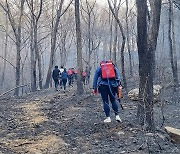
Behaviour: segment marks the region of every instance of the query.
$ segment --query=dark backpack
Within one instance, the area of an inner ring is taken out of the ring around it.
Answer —
[[[102,79],[115,79],[116,77],[115,69],[113,64],[111,60],[107,61],[103,61],[100,63],[101,71],[101,75]]]

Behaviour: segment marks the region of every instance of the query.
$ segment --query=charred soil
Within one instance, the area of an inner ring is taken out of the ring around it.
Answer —
[[[19,98],[7,98],[0,100],[0,153],[14,154],[15,153],[45,153],[52,154],[56,153],[63,154],[79,154],[83,153],[104,154],[106,153],[113,154],[127,153],[134,154],[159,153],[164,154],[180,154],[180,147],[178,144],[172,143],[170,138],[164,130],[164,126],[169,126],[177,128],[180,128],[180,117],[179,119],[180,107],[179,98],[175,100],[171,93],[173,89],[169,88],[163,91],[160,101],[155,104],[154,110],[157,129],[154,133],[147,132],[137,125],[136,120],[137,102],[132,102],[127,98],[123,98],[122,103],[125,111],[120,110],[120,116],[123,122],[119,123],[116,121],[112,109],[111,114],[112,122],[108,124],[103,123],[105,116],[100,95],[93,96],[90,91],[86,91],[86,94],[80,98],[76,96],[74,86],[65,91],[61,90],[55,93],[53,89],[42,91]]]

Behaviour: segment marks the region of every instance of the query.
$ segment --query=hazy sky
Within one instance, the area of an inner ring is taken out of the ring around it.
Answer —
[[[107,0],[97,0],[95,1],[99,4],[105,5],[109,5],[108,4]],[[128,2],[130,7],[131,6],[134,4],[135,0],[129,0]],[[126,5],[125,1],[121,0],[121,4],[123,2],[124,7]],[[119,1],[120,0],[117,0],[117,4]],[[112,1],[113,3],[113,0],[109,0]],[[94,0],[92,0],[92,1],[93,1]]]

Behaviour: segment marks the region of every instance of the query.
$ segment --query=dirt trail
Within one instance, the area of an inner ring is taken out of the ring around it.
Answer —
[[[46,153],[51,154],[58,153],[62,154],[67,153],[98,153],[102,154],[107,153],[117,154],[121,153],[142,154],[151,152],[152,153],[163,153],[161,154],[170,153],[180,153],[180,149],[178,145],[171,143],[167,134],[161,129],[153,134],[152,133],[144,132],[137,126],[135,121],[136,107],[136,103],[130,101],[125,99],[123,101],[123,105],[125,109],[120,115],[122,117],[123,123],[119,123],[115,121],[115,117],[112,113],[112,122],[109,124],[103,124],[104,116],[100,95],[92,96],[90,92],[78,99],[75,94],[75,88],[72,87],[65,91],[54,92],[52,89],[40,92],[24,97],[18,99],[0,100],[0,153],[22,153],[37,154]],[[158,106],[156,106],[156,110],[158,110]],[[167,124],[169,119],[167,117]]]

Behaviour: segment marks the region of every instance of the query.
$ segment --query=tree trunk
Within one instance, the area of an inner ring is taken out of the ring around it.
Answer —
[[[21,3],[20,11],[20,15],[17,28],[14,32],[15,32],[16,42],[16,47],[17,51],[16,58],[16,87],[19,87],[20,83],[20,69],[21,53],[20,55],[21,49],[21,38],[22,40],[21,36],[22,24],[22,19],[23,15],[24,7],[25,0],[22,0]],[[14,95],[18,96],[19,94],[19,88],[16,88],[15,91]],[[15,29],[15,25],[13,25],[14,23],[11,24],[14,26],[14,30]],[[10,14],[9,14],[9,16],[12,16]],[[12,17],[10,17],[8,17],[10,18]]]
[[[31,60],[31,89],[33,92],[36,91],[36,62],[35,58],[34,43],[34,30],[33,32],[34,27],[33,20],[33,16],[31,16],[31,34],[30,32],[31,38],[30,48],[31,52],[30,54]]]
[[[30,3],[28,0],[26,1],[31,12],[31,43],[30,47],[31,49],[31,87],[32,91],[36,91],[37,88],[36,83],[37,82],[36,75],[36,62],[38,62],[39,78],[39,82],[38,80],[39,86],[39,88],[42,89],[42,80],[41,63],[41,59],[40,54],[38,48],[38,22],[40,18],[42,11],[42,7],[43,3],[42,0],[40,0],[40,3],[38,12],[35,10],[37,9],[36,6],[37,6],[36,2],[33,1],[35,0],[30,0]],[[36,14],[37,12],[37,16]]]
[[[79,96],[83,94],[84,93],[83,84],[81,78],[81,74],[83,70],[82,55],[82,49],[81,34],[80,20],[79,9],[79,0],[75,0],[75,16],[76,26],[76,30],[77,46],[77,62],[78,70],[79,74],[78,72],[77,83],[77,95]]]
[[[160,17],[161,7],[161,0],[155,0],[151,1],[151,3],[152,19],[150,25],[150,32],[148,36],[147,31],[147,0],[136,0],[137,8],[137,24],[138,36],[137,41],[139,60],[139,75],[140,79],[139,88],[139,101],[137,115],[139,121],[141,125],[146,125],[148,130],[149,130],[153,131],[155,128],[153,112],[153,69],[155,57],[154,58],[154,53],[156,49],[158,32],[159,30]]]
[[[90,65],[91,55],[92,51],[91,53],[92,49],[91,51],[91,15],[92,14],[88,13],[88,52],[89,50],[88,59],[88,64]],[[91,66],[89,66],[89,67],[90,67]]]
[[[153,79],[155,76],[155,67],[156,69],[155,64],[156,66],[155,61],[155,53],[157,44],[157,40],[159,29],[160,22],[161,6],[161,0],[155,0],[157,1],[152,0],[150,2],[149,0],[151,11],[150,22],[148,36],[148,48],[149,52],[152,52],[153,59],[152,64],[153,62]]]
[[[7,59],[8,45],[8,29],[9,31],[8,26],[8,16],[6,12],[6,27],[5,25],[6,30],[5,43],[4,55],[4,60],[2,72],[2,79],[1,83],[0,83],[3,88],[4,86],[5,75],[6,69],[6,60],[5,59]]]
[[[116,13],[112,7],[109,0],[108,0],[108,4],[111,11],[114,17],[118,24],[121,34],[122,38],[121,51],[121,65],[122,69],[121,67],[122,71],[123,83],[123,87],[125,88],[126,94],[127,92],[127,85],[125,72],[124,61],[124,51],[126,39],[126,36],[125,38],[123,27]],[[117,10],[119,10],[120,2],[119,3]]]
[[[109,18],[110,32],[110,36],[109,49],[109,56],[111,60],[112,58],[112,34],[113,28],[112,30],[113,26],[113,23],[112,25],[113,21],[113,18],[111,18],[111,14],[109,11]]]
[[[144,125],[145,117],[145,102],[147,95],[146,91],[147,93],[147,81],[146,77],[148,76],[146,71],[146,74],[142,74],[147,70],[147,63],[144,55],[148,56],[147,55],[147,18],[146,20],[147,14],[147,10],[146,6],[147,0],[136,0],[137,10],[137,28],[138,36],[137,41],[139,60],[139,74],[140,78],[139,89],[139,100],[137,116],[139,121],[141,125]],[[143,90],[145,91],[144,93]]]
[[[117,66],[117,56],[116,58],[117,45],[118,31],[118,24],[116,20],[113,22],[115,22],[114,29],[114,38],[113,51],[113,58],[112,59],[115,65]],[[116,12],[115,12],[118,17],[118,12],[116,8]]]
[[[169,40],[170,52],[170,56],[172,71],[173,75],[174,89],[175,90],[176,86],[177,88],[179,84],[178,82],[178,78],[177,63],[177,59],[175,45],[175,37],[174,30],[173,15],[173,9],[172,2],[173,1],[169,0],[169,25],[168,36]]]
[[[57,11],[57,15],[56,19],[55,24],[51,24],[53,25],[51,35],[51,50],[50,57],[49,66],[47,74],[46,81],[44,87],[45,88],[49,88],[50,81],[53,67],[55,59],[55,51],[56,47],[57,33],[60,20],[62,9],[62,5],[63,7],[64,0],[62,0],[60,3],[59,7]]]
[[[21,31],[19,31],[19,33],[18,37],[16,41],[16,51],[17,49],[16,58],[16,72],[15,76],[16,80],[16,87],[19,87],[20,83],[20,66],[21,54],[20,56],[21,48],[21,33],[20,35]],[[16,88],[15,91],[14,95],[18,96],[19,94],[19,88]]]
[[[112,7],[109,0],[108,0],[108,4],[111,11],[114,17],[118,24],[121,34],[122,38],[121,51],[121,65],[122,69],[121,67],[122,72],[123,82],[123,86],[127,94],[127,85],[125,72],[124,57],[125,42],[126,39],[125,36],[124,32],[123,27],[116,13]],[[120,2],[119,3],[117,10],[119,10]]]
[[[37,32],[37,28],[38,30],[37,25],[38,27],[37,22],[35,22],[34,27],[34,48],[36,56],[36,57],[38,64],[39,77],[38,81],[39,85],[39,88],[42,89],[42,72],[41,68],[42,70],[41,60],[41,56],[39,52],[38,45],[38,41],[37,34],[38,36]]]
[[[129,58],[130,74],[131,77],[133,75],[132,68],[132,60],[130,48],[129,32],[129,28],[128,17],[128,12],[129,10],[128,3],[129,5],[128,0],[126,0],[126,26],[127,40],[127,46]]]

